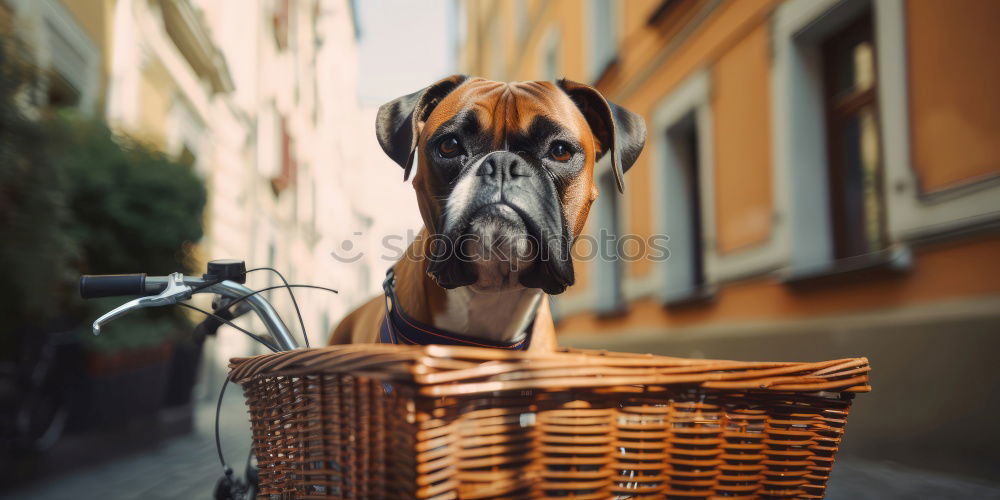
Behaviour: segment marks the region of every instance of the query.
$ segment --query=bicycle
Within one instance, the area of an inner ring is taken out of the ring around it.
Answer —
[[[115,319],[142,308],[178,305],[203,313],[208,317],[195,327],[196,339],[203,340],[206,335],[213,335],[220,326],[225,324],[233,327],[274,352],[296,350],[301,346],[262,292],[282,288],[288,289],[302,329],[305,348],[310,346],[299,308],[291,288],[314,288],[337,293],[333,289],[311,285],[289,284],[282,274],[275,269],[266,267],[247,270],[244,260],[227,260],[209,261],[206,273],[200,277],[173,273],[167,276],[148,276],[144,274],[102,275],[85,275],[80,278],[80,294],[83,299],[139,295],[140,297],[125,303],[100,316],[92,324],[93,334],[99,335],[102,327]],[[240,500],[256,498],[258,489],[256,467],[252,450],[247,459],[243,478],[236,477],[224,457],[219,436],[219,414],[225,389],[230,379],[226,379],[221,389],[216,410],[215,427],[216,446],[224,475],[217,481],[213,497],[218,500]],[[270,271],[278,275],[283,284],[254,290],[245,286],[247,273],[262,270]],[[233,323],[236,318],[252,310],[262,321],[267,331],[267,336],[257,335]],[[212,313],[184,302],[196,294],[216,294]]]
[[[334,496],[408,498],[424,493],[462,499],[466,490],[497,498],[580,495],[625,498],[655,491],[657,495],[823,497],[855,393],[870,392],[868,359],[848,358],[806,363],[703,360],[563,348],[553,352],[538,353],[455,346],[356,345],[302,351],[270,304],[259,294],[267,289],[310,285],[284,285],[253,291],[239,283],[248,272],[241,261],[215,262],[203,277],[90,277],[80,291],[104,295],[145,294],[97,319],[94,328],[136,308],[180,304],[196,293],[218,293],[236,303],[245,303],[263,319],[270,337],[260,337],[211,312],[202,312],[257,339],[276,353],[234,360],[227,379],[241,384],[248,397],[252,424],[268,437],[254,441],[261,462],[257,468],[249,456],[244,479],[235,477],[221,451],[217,405],[216,444],[224,474],[214,489],[216,499],[247,499],[262,491],[270,498]],[[336,442],[308,455],[307,448],[328,436]],[[508,466],[485,472],[480,469],[499,460]],[[732,453],[737,465],[711,458]]]

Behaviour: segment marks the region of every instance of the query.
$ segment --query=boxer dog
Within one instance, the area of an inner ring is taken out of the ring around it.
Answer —
[[[595,88],[567,80],[506,83],[455,75],[379,107],[376,123],[377,138],[385,153],[403,168],[406,181],[416,160],[417,170],[412,183],[425,228],[387,275],[384,297],[376,297],[347,316],[333,331],[330,344],[359,343],[444,344],[539,350],[554,350],[557,341],[546,294],[559,294],[575,282],[570,247],[583,228],[598,190],[594,180],[595,163],[608,153],[619,192],[623,190],[623,176],[639,155],[645,143],[645,126],[641,117],[608,101]]]

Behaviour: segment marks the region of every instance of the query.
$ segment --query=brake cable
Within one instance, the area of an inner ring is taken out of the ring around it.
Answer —
[[[304,321],[294,294],[291,289],[291,286],[280,271],[272,267],[258,267],[245,272],[248,273],[260,270],[269,270],[278,276],[287,289],[298,318],[304,341],[306,348],[311,347],[308,335],[305,328]],[[335,290],[334,293],[338,293]]]
[[[221,447],[220,424],[221,407],[227,385],[232,381],[228,373],[219,392],[216,408],[214,431],[216,450],[223,469],[224,476],[231,479],[233,471],[226,461]],[[288,288],[291,294],[291,288],[307,288],[323,290],[335,293],[339,293],[336,289],[312,285],[294,285],[286,284],[262,288],[251,293],[240,297],[217,310],[217,312],[227,309],[252,296],[267,291],[280,288]],[[220,317],[216,314],[209,313],[184,303],[180,304],[210,315],[246,333],[260,342],[262,339],[246,330],[235,325],[231,322]],[[303,321],[301,313],[296,305],[296,312],[301,323]],[[275,352],[280,351],[267,343],[261,342]],[[264,269],[269,269],[278,272],[270,268],[257,268],[246,272]],[[305,329],[302,333],[305,337]]]

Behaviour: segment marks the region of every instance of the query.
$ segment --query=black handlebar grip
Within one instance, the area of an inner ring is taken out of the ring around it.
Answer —
[[[80,296],[85,299],[117,296],[138,295],[148,295],[145,288],[146,274],[99,275],[86,275],[80,277]]]

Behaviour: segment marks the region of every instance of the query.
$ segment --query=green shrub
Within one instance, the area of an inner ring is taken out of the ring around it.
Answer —
[[[29,119],[25,112],[32,93],[36,72],[18,56],[21,51],[14,38],[3,36],[0,40],[0,241],[0,260],[3,264],[4,286],[0,286],[0,352],[10,352],[9,336],[1,334],[26,323],[40,324],[61,312],[66,303],[78,253],[77,243],[69,234],[72,216],[68,209],[66,171],[61,169],[46,126],[40,121]]]
[[[190,326],[178,309],[143,310],[110,325],[98,339],[89,335],[89,323],[100,313],[126,300],[122,298],[85,303],[77,297],[76,281],[80,274],[145,272],[154,275],[187,270],[184,250],[202,237],[202,215],[207,195],[201,179],[186,165],[173,161],[155,149],[114,133],[101,121],[84,119],[67,111],[40,110],[29,99],[36,88],[37,71],[18,57],[22,52],[13,37],[0,35],[0,241],[0,262],[4,264],[5,285],[0,288],[0,355],[12,353],[17,340],[10,332],[40,330],[52,317],[71,315],[86,325],[86,344],[95,350],[104,351],[161,344],[173,332],[190,332]]]
[[[62,152],[59,161],[68,183],[68,204],[74,220],[70,233],[81,249],[83,270],[92,274],[142,272],[161,275],[184,270],[186,258],[182,253],[183,243],[198,242],[202,235],[202,213],[206,200],[206,193],[202,182],[187,166],[170,160],[163,154],[122,136],[115,136],[103,123],[64,117],[59,120],[58,127]]]
[[[114,135],[104,123],[63,116],[56,122],[61,152],[60,166],[66,176],[68,207],[74,218],[69,233],[79,250],[81,272],[96,274],[110,274],[144,272],[154,276],[178,272],[194,272],[185,265],[189,260],[182,250],[188,245],[198,241],[202,235],[202,214],[206,201],[206,191],[201,181],[188,166],[172,161],[162,154],[128,138]],[[138,311],[107,326],[99,337],[84,335],[86,345],[97,351],[110,351],[159,345],[169,337],[189,333],[192,327],[181,310],[171,308]],[[89,320],[120,303],[122,298],[86,302]]]

